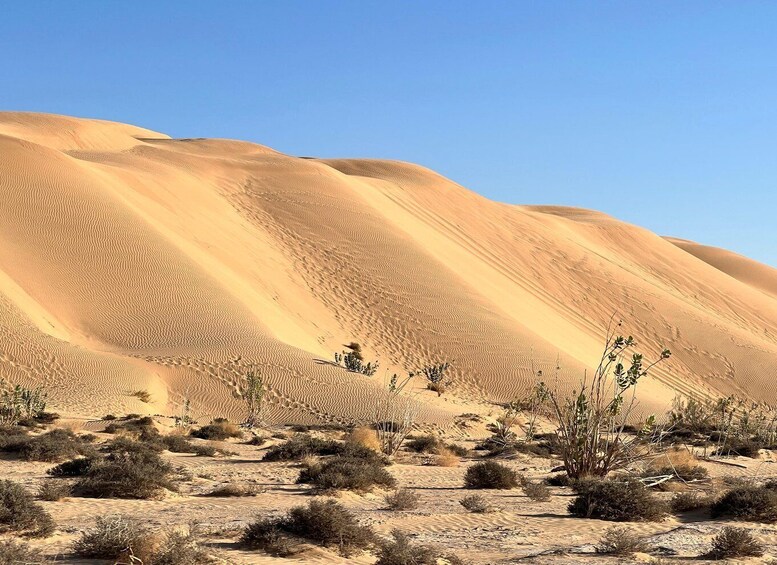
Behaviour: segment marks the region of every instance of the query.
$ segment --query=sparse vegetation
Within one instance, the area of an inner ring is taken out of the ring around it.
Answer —
[[[335,548],[343,556],[347,557],[372,546],[376,538],[371,528],[360,525],[353,514],[334,500],[323,501],[313,499],[308,505],[293,508],[283,517],[260,520],[248,525],[241,538],[241,545],[253,549],[260,549],[272,554],[289,556],[295,553],[295,537],[329,548]]]
[[[764,553],[764,546],[754,538],[747,529],[728,526],[724,526],[720,532],[714,537],[711,550],[708,556],[714,559],[725,559],[743,557],[761,557]]]
[[[381,464],[373,460],[341,456],[338,456],[321,462],[316,462],[308,465],[300,474],[296,482],[311,484],[320,489],[347,490],[362,492],[371,491],[375,486],[391,488],[395,485],[396,481]]]
[[[70,485],[66,482],[62,482],[50,480],[46,480],[41,486],[38,492],[38,499],[46,501],[58,501],[70,495]]]
[[[33,436],[23,434],[7,437],[0,445],[0,450],[17,454],[20,458],[30,461],[55,462],[81,455],[87,456],[94,453],[94,449],[88,442],[77,436],[71,430],[55,429],[39,435]]]
[[[382,394],[378,395],[375,406],[373,425],[378,437],[382,453],[388,456],[394,456],[400,449],[412,431],[418,411],[418,405],[413,399],[401,395],[404,389],[410,381],[411,377],[399,381],[395,373],[391,378]]]
[[[419,497],[415,492],[409,489],[401,488],[384,496],[384,500],[388,509],[397,511],[412,510],[417,508],[419,503]]]
[[[0,381],[0,424],[5,425],[15,425],[24,419],[32,420],[44,417],[47,399],[47,394],[43,388],[28,388],[17,384],[12,387],[8,386],[4,381]]]
[[[266,392],[264,380],[257,368],[247,372],[245,380],[241,388],[240,393],[246,405],[246,416],[245,423],[250,429],[259,426],[262,422],[262,415],[263,403]]]
[[[405,534],[398,530],[392,531],[392,539],[379,544],[378,558],[374,565],[437,565],[440,559],[445,557],[442,553],[430,547],[411,543],[410,538]]]
[[[642,482],[635,480],[588,479],[579,481],[575,485],[577,496],[574,501],[569,504],[568,511],[574,516],[584,518],[593,518],[611,521],[657,521],[662,519],[667,512],[667,507],[647,489]]]
[[[335,364],[344,366],[350,372],[359,373],[368,376],[373,376],[376,372],[379,366],[379,362],[369,362],[365,363],[362,351],[361,345],[355,342],[351,342],[342,353],[334,353]]]
[[[521,486],[525,495],[532,500],[537,502],[541,502],[550,500],[551,496],[550,490],[548,488],[544,483],[538,482],[527,482]]]
[[[459,502],[467,511],[474,513],[485,513],[494,511],[494,508],[483,495],[477,494],[473,494],[462,498]]]
[[[151,394],[146,390],[135,390],[130,393],[130,395],[138,399],[144,403],[151,403]]]
[[[44,537],[50,535],[54,530],[54,523],[48,512],[39,504],[33,498],[22,486],[9,480],[0,480],[0,500],[2,504],[0,508],[0,533],[9,532],[37,537]]]
[[[254,485],[235,483],[229,483],[224,485],[220,486],[205,494],[202,496],[215,497],[252,497],[256,496],[262,492],[262,489]]]
[[[410,376],[412,377],[418,374],[424,376],[427,381],[427,389],[436,392],[438,397],[442,395],[452,383],[452,379],[447,374],[451,364],[448,361],[425,366],[416,373],[411,373]]]
[[[625,557],[629,557],[638,552],[645,552],[649,548],[644,540],[629,529],[617,527],[614,527],[607,530],[596,548],[596,553]]]
[[[681,492],[674,495],[670,502],[670,507],[674,514],[689,512],[702,509],[709,509],[711,506],[713,501],[709,496],[703,495],[697,492]]]
[[[43,565],[50,562],[49,560],[40,555],[40,550],[31,548],[28,544],[12,539],[7,540],[0,540],[0,565]]]
[[[82,533],[73,545],[73,552],[76,556],[86,558],[118,560],[122,558],[127,559],[136,558],[129,562],[152,563],[156,541],[151,532],[136,521],[122,516],[114,516],[108,517],[98,516],[94,527]]]
[[[76,477],[85,475],[91,465],[93,465],[97,459],[96,457],[81,457],[61,463],[52,468],[47,471],[48,474],[54,477]]]
[[[508,467],[495,461],[484,461],[470,466],[465,473],[464,484],[465,488],[478,489],[509,489],[517,487],[519,482],[517,473]]]
[[[223,441],[232,438],[237,438],[242,437],[242,433],[238,427],[234,424],[229,422],[223,418],[215,418],[211,423],[200,428],[191,430],[190,435],[197,438],[209,440]]]
[[[755,486],[749,485],[734,488],[724,494],[714,502],[711,508],[711,517],[716,518],[728,518],[736,520],[769,523],[777,522],[777,492],[763,486]]]

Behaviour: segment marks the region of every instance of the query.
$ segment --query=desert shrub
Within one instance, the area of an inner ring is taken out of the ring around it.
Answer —
[[[246,445],[259,446],[264,445],[267,441],[266,437],[260,435],[252,434],[250,438],[245,443]]]
[[[0,480],[0,500],[2,504],[0,508],[0,533],[10,532],[38,537],[44,537],[50,535],[54,529],[54,523],[48,512],[39,504],[33,498],[22,486],[9,480]]]
[[[364,362],[364,358],[362,352],[361,345],[355,342],[351,342],[350,344],[346,345],[346,349],[339,353],[334,354],[335,364],[344,366],[348,371],[362,374],[368,376],[373,376],[379,367],[379,362]]]
[[[427,381],[427,389],[431,390],[437,393],[438,397],[442,395],[452,383],[452,379],[446,375],[451,364],[448,362],[439,363],[425,366],[416,373],[410,373],[411,378],[417,374],[422,375]]]
[[[748,530],[729,526],[725,526],[714,538],[712,544],[712,549],[708,555],[714,559],[723,559],[743,557],[761,557],[764,553],[764,546],[754,538]]]
[[[524,494],[533,501],[542,502],[550,500],[551,496],[550,490],[548,488],[544,483],[538,482],[529,482],[521,486],[522,487]]]
[[[262,492],[261,489],[253,485],[233,483],[229,483],[218,487],[202,496],[215,497],[251,497],[256,496]]]
[[[231,454],[231,452],[227,452],[220,450],[215,447],[211,445],[195,445],[193,451],[195,455],[200,456],[213,457],[220,453],[225,454],[223,455]]]
[[[247,371],[245,382],[240,386],[240,394],[246,405],[246,416],[245,423],[248,428],[253,428],[261,424],[262,420],[262,413],[264,398],[267,391],[265,385],[264,380],[257,368]]]
[[[434,459],[434,465],[442,467],[453,467],[457,466],[460,462],[459,457],[452,452],[446,447],[444,447],[439,450],[437,455]]]
[[[342,489],[363,492],[371,490],[376,486],[383,487],[393,487],[397,481],[376,461],[339,456],[319,463],[314,463],[303,469],[296,482],[311,484],[320,489]]]
[[[191,430],[190,435],[197,438],[209,440],[223,441],[230,438],[238,438],[242,436],[242,433],[236,425],[222,418],[217,418],[207,425],[200,428]]]
[[[300,538],[318,545],[329,548],[336,548],[340,554],[346,557],[372,546],[375,541],[375,536],[371,528],[361,525],[350,511],[335,501],[331,500],[311,500],[308,505],[293,508],[283,517],[260,520],[248,525],[241,538],[241,545],[248,548],[261,549],[273,554],[288,555],[294,553],[294,537]]]
[[[70,485],[65,482],[61,482],[50,480],[46,480],[41,486],[38,492],[38,498],[45,501],[58,501],[70,495]]]
[[[102,420],[105,421],[113,421],[117,419],[117,417],[113,414],[108,414],[104,416],[103,416]]]
[[[115,560],[131,556],[141,560],[141,563],[152,563],[156,542],[151,532],[136,521],[120,516],[105,517],[98,516],[94,527],[82,533],[73,545],[73,553],[78,557],[98,559]]]
[[[737,520],[770,523],[777,521],[777,492],[763,487],[753,486],[743,486],[733,488],[714,502],[711,508],[711,517],[716,518],[731,518]]]
[[[662,519],[666,512],[666,506],[650,492],[640,481],[634,480],[621,481],[608,479],[589,479],[576,483],[577,498],[569,504],[568,511],[574,516],[584,518],[593,518],[611,521],[656,521]]]
[[[162,437],[161,440],[168,451],[175,453],[196,453],[198,446],[181,435],[172,434]]]
[[[637,552],[643,552],[647,551],[648,547],[645,541],[640,537],[630,530],[625,528],[614,527],[607,530],[600,542],[596,547],[596,553],[603,554],[628,557]]]
[[[440,439],[436,436],[428,434],[410,438],[405,443],[406,447],[411,451],[418,453],[437,453],[442,446],[443,445]]]
[[[675,475],[676,478],[682,481],[695,481],[707,479],[709,476],[707,469],[699,465],[680,465],[676,466],[668,466],[648,469],[643,476],[656,476]]]
[[[744,438],[730,437],[716,450],[716,454],[722,456],[736,455],[749,458],[757,458],[761,449],[763,449],[765,446],[749,438]]]
[[[544,480],[545,483],[550,486],[563,487],[569,487],[573,482],[566,473],[559,473],[548,476]]]
[[[86,442],[69,430],[55,429],[37,436],[17,435],[15,441],[5,442],[1,449],[7,452],[16,453],[23,459],[30,461],[55,462],[81,455],[88,455],[94,453],[94,449]]]
[[[381,452],[381,447],[379,439],[375,430],[368,427],[361,426],[363,427],[357,427],[350,431],[346,439],[346,444],[356,446],[367,448],[377,452]]]
[[[384,500],[386,503],[388,509],[400,511],[403,510],[412,510],[417,508],[419,504],[419,498],[417,494],[411,490],[402,488],[384,496]]]
[[[130,393],[130,396],[133,396],[139,399],[141,402],[148,403],[151,401],[151,394],[146,390],[135,390]]]
[[[0,565],[43,565],[51,561],[41,556],[39,550],[31,547],[27,544],[11,539],[9,540],[0,540]]]
[[[84,476],[80,478],[74,487],[74,492],[81,496],[100,498],[136,498],[141,499],[155,497],[162,489],[177,490],[170,479],[172,467],[160,457],[158,453],[145,444],[125,440],[112,442],[108,447],[108,454],[104,459],[98,460],[89,465]]]
[[[161,542],[154,553],[151,565],[198,565],[212,562],[211,558],[201,545],[191,526],[188,532],[173,531],[166,533]]]
[[[481,489],[510,489],[518,486],[518,477],[517,473],[508,467],[495,461],[485,461],[472,465],[467,469],[464,480],[464,488]]]
[[[47,471],[47,474],[56,477],[75,477],[85,475],[88,470],[96,461],[96,457],[80,457],[59,464]]]
[[[670,507],[673,513],[682,513],[711,507],[712,501],[708,496],[702,495],[697,492],[681,492],[674,495],[670,502]]]
[[[40,417],[45,412],[47,395],[44,389],[39,387],[33,389],[18,385],[11,387],[7,387],[4,381],[0,381],[0,424],[9,424],[13,425],[24,419],[30,420]]]
[[[379,543],[378,558],[374,565],[437,565],[440,553],[433,548],[421,545],[412,544],[408,536],[398,530],[392,531],[392,539]]]
[[[322,439],[306,434],[296,434],[288,440],[270,447],[263,457],[263,461],[297,461],[315,455],[323,456],[326,455],[336,455],[341,453],[343,449],[342,444],[336,441],[327,439]]]
[[[485,513],[493,511],[494,509],[484,496],[477,494],[473,494],[462,498],[459,502],[467,511],[474,513]]]

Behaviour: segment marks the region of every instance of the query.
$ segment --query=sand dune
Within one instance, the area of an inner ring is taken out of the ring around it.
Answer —
[[[561,360],[560,386],[572,386],[597,358],[608,321],[616,311],[648,357],[666,345],[675,354],[642,388],[642,409],[662,411],[676,394],[735,394],[777,402],[768,371],[777,353],[777,271],[731,253],[657,235],[593,211],[556,207],[513,206],[490,201],[423,167],[390,161],[300,159],[252,143],[213,139],[173,139],[146,129],[103,121],[24,113],[0,113],[0,375],[13,382],[42,383],[49,387],[54,408],[69,415],[94,416],[110,412],[175,413],[185,396],[191,399],[196,416],[240,416],[234,389],[249,366],[257,366],[270,383],[270,416],[275,420],[336,421],[365,417],[385,374],[406,372],[435,361],[452,360],[456,386],[441,400],[416,383],[426,420],[439,424],[479,403],[507,399],[526,392],[535,380],[532,368],[551,368]],[[380,373],[372,378],[354,375],[323,361],[352,339],[363,344],[367,357],[381,361]],[[129,394],[147,389],[153,398],[147,405]]]

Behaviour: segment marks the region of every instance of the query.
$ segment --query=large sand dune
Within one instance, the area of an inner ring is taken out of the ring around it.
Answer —
[[[615,311],[649,357],[668,346],[674,354],[642,387],[641,406],[662,412],[676,394],[732,394],[777,402],[771,371],[777,354],[777,271],[747,259],[683,241],[670,240],[596,212],[571,208],[512,206],[491,201],[419,166],[390,161],[300,159],[251,143],[212,139],[175,139],[144,129],[110,122],[26,113],[0,113],[0,376],[14,382],[46,384],[55,410],[72,415],[93,416],[111,412],[176,413],[184,397],[190,397],[196,416],[240,415],[234,389],[249,365],[258,367],[270,384],[270,417],[296,421],[345,420],[366,416],[385,373],[403,373],[433,361],[452,360],[456,384],[442,401],[427,391],[417,393],[429,422],[442,422],[469,409],[467,404],[507,399],[526,392],[534,381],[532,367],[549,369],[561,360],[560,386],[572,386],[597,359],[607,323]],[[368,379],[325,362],[348,341],[362,342],[367,357],[382,362],[378,375]],[[129,393],[148,389],[153,400],[147,405]]]

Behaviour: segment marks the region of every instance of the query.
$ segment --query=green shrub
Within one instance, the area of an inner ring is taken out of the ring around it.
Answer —
[[[716,518],[730,518],[736,520],[770,523],[777,521],[777,492],[767,488],[755,486],[740,486],[732,489],[715,501],[711,508],[711,517]]]
[[[464,482],[465,488],[478,489],[509,489],[517,487],[519,483],[517,473],[508,467],[495,461],[485,461],[473,465],[468,468],[466,472]]]
[[[361,459],[340,456],[318,463],[312,464],[303,469],[296,482],[311,484],[320,489],[352,490],[361,492],[370,491],[374,486],[387,487],[393,487],[397,481],[379,464],[372,460]]]
[[[584,518],[593,518],[611,521],[656,521],[662,519],[666,513],[666,506],[649,491],[640,481],[634,480],[621,481],[606,479],[588,479],[578,481],[575,487],[578,494],[574,501],[569,504],[568,511],[574,516]]]
[[[333,440],[323,439],[317,438],[307,434],[296,434],[288,440],[270,447],[263,457],[263,461],[297,461],[315,455],[323,456],[328,455],[340,455],[343,449],[343,445]]]
[[[715,559],[725,559],[743,557],[761,557],[764,553],[764,546],[754,538],[750,532],[743,528],[726,526],[714,537],[712,547],[709,556]]]
[[[253,549],[260,549],[272,554],[283,555],[291,555],[296,551],[294,542],[296,537],[327,548],[336,548],[341,555],[346,557],[372,546],[375,541],[375,536],[371,528],[360,525],[353,514],[334,500],[311,500],[306,507],[302,506],[293,508],[284,517],[259,520],[249,525],[244,532],[240,541],[242,546]]]
[[[0,508],[0,533],[10,532],[38,537],[44,537],[50,535],[54,530],[54,523],[50,515],[41,505],[34,501],[33,497],[20,485],[8,480],[0,480],[0,500],[2,504]]]

